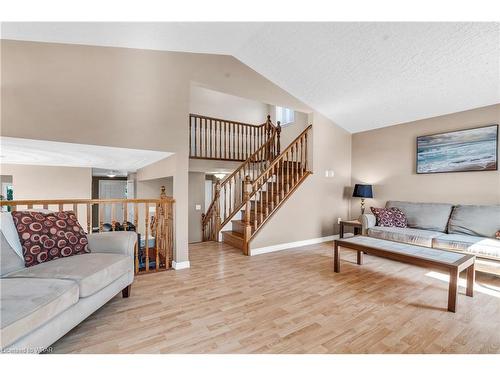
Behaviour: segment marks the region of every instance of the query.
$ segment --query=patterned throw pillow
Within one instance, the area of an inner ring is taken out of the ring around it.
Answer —
[[[496,239],[500,239],[500,230],[498,231],[497,231],[495,235]]]
[[[407,228],[407,219],[404,213],[400,209],[395,207],[387,208],[379,208],[371,207],[371,212],[375,215],[376,219],[376,225],[384,227],[396,227]]]
[[[75,214],[71,211],[66,211],[50,213],[45,213],[33,211],[14,211],[12,214],[22,247],[25,261],[25,266],[28,267],[58,258],[81,254],[89,253],[88,242],[85,232],[78,222]]]
[[[392,210],[393,214],[393,222],[395,227],[406,228],[408,225],[407,219],[403,211],[397,207],[393,207],[389,209]]]

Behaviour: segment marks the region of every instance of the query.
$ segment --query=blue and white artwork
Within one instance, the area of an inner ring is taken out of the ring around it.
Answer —
[[[417,137],[417,173],[431,173],[498,170],[498,154],[497,150],[498,144],[498,125],[492,125],[483,127],[425,136]]]

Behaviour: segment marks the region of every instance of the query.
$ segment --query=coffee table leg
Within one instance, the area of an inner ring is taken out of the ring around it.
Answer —
[[[474,262],[472,265],[468,267],[466,272],[467,276],[467,282],[466,295],[470,297],[473,297],[473,291],[475,279],[475,267]]]
[[[334,272],[339,273],[340,271],[340,263],[339,250],[338,245],[336,241],[334,241]]]
[[[449,292],[448,297],[448,311],[452,312],[456,312],[456,304],[458,293],[458,268],[450,270]]]
[[[363,252],[361,251],[357,251],[357,263],[358,265],[362,265],[363,263]]]

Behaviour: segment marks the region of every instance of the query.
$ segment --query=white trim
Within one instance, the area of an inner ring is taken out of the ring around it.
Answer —
[[[325,242],[340,238],[338,235],[332,235],[330,236],[322,237],[299,241],[274,245],[271,246],[258,248],[254,249],[250,249],[250,255],[252,256],[289,249]]]
[[[172,268],[176,270],[186,269],[190,268],[190,261],[186,261],[180,262],[172,261]]]

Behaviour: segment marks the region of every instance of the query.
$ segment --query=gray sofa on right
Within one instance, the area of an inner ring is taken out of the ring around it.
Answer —
[[[477,270],[500,275],[500,240],[495,238],[495,233],[500,230],[500,205],[455,205],[443,203],[424,203],[401,201],[388,201],[386,207],[396,207],[402,210],[406,215],[408,222],[408,228],[386,227],[376,226],[376,217],[371,214],[365,214],[361,216],[363,234],[371,237],[450,251],[469,253],[476,255]]]

